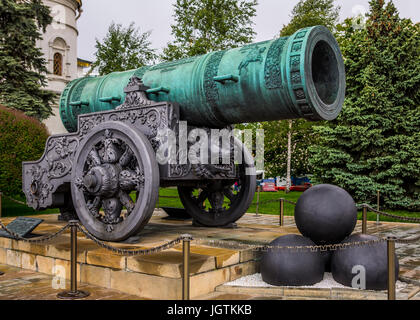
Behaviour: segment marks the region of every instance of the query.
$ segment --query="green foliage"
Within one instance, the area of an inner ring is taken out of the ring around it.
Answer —
[[[211,51],[222,50],[236,47],[251,42],[255,33],[252,28],[252,19],[255,15],[256,10],[257,0],[177,0],[174,6],[175,10],[175,23],[172,27],[172,34],[175,39],[172,43],[168,43],[167,47],[163,51],[162,59],[168,61],[175,60],[191,56],[199,55],[207,53]]]
[[[345,60],[347,88],[345,103],[342,112],[336,120],[315,128],[319,135],[319,145],[312,148],[311,163],[315,169],[314,173],[320,182],[337,184],[350,192],[357,202],[368,201],[379,189],[386,208],[401,208],[418,211],[420,207],[420,32],[420,24],[413,24],[409,19],[401,19],[392,1],[386,3],[382,0],[371,0],[365,28],[354,30],[351,20],[347,20],[339,29],[339,40]]]
[[[42,89],[46,84],[46,80],[45,75],[47,71],[41,50],[36,45],[36,41],[42,38],[41,30],[45,31],[45,29],[52,21],[49,8],[43,4],[41,0],[20,1],[8,0],[2,0],[0,3],[0,103],[12,108],[23,111],[29,116],[33,116],[41,120],[48,118],[52,113],[52,106],[55,94]]]
[[[289,36],[298,30],[302,28],[319,25],[323,25],[332,31],[335,30],[335,27],[338,22],[340,7],[334,5],[334,0],[300,0],[297,5],[293,8],[291,18],[292,18],[289,24],[284,26],[280,32],[280,36]]]
[[[289,126],[288,121],[273,121],[271,122],[264,122],[261,127],[264,129],[265,140],[264,151],[265,165],[266,175],[274,177],[277,176],[286,176],[287,164],[287,149]],[[292,136],[291,153],[291,176],[299,176],[310,173],[312,168],[309,164],[309,155],[308,146],[314,144],[316,137],[312,129],[313,124],[303,119],[293,120],[293,123],[291,132]]]
[[[46,140],[49,135],[45,126],[36,119],[27,116],[22,112],[4,107],[0,105],[0,191],[12,196],[17,195],[23,195],[22,190],[22,161],[31,161],[39,159],[43,154]]]
[[[157,56],[155,53],[156,49],[151,48],[151,43],[148,39],[151,33],[150,31],[141,33],[135,27],[134,21],[131,23],[128,28],[124,28],[121,24],[116,24],[112,22],[105,37],[101,43],[97,38],[95,47],[96,49],[96,60],[92,65],[90,72],[97,68],[100,75],[104,75],[113,72],[124,71],[141,67],[153,63]]]

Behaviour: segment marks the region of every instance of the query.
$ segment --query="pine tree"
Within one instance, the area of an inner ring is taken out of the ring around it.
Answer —
[[[292,10],[291,20],[289,24],[284,26],[280,32],[280,36],[289,36],[298,30],[302,28],[319,25],[322,25],[334,32],[339,17],[340,7],[334,4],[335,0],[300,0]]]
[[[380,190],[386,208],[402,208],[412,210],[420,210],[420,37],[420,24],[413,24],[410,20],[400,18],[396,8],[392,1],[387,3],[383,0],[371,0],[365,29],[353,28],[352,21],[348,19],[340,29],[339,41],[345,60],[347,88],[345,103],[342,112],[336,120],[315,129],[319,134],[319,145],[312,148],[311,164],[315,167],[315,174],[319,182],[331,183],[341,186],[350,192],[357,202],[368,201]]]
[[[47,70],[45,66],[46,62],[41,51],[36,45],[36,41],[42,38],[41,29],[44,33],[46,28],[52,21],[49,8],[43,4],[41,0],[20,1],[12,0],[0,0],[0,103],[12,108],[20,110],[41,120],[48,118],[52,113],[52,106],[55,95],[42,89],[46,84],[46,76]]]
[[[152,64],[157,57],[155,53],[155,49],[151,48],[151,44],[148,39],[150,36],[151,32],[140,33],[139,29],[136,29],[133,21],[129,26],[130,27],[125,28],[120,24],[116,24],[112,22],[105,37],[102,42],[96,39],[96,51],[95,53],[96,59],[91,68],[90,72],[97,67],[100,75],[104,75],[113,72],[124,71],[139,68],[148,64]]]
[[[162,59],[168,61],[175,60],[191,56],[199,55],[207,53],[211,51],[222,50],[236,47],[251,42],[255,34],[252,28],[252,19],[255,15],[256,10],[257,0],[177,0],[174,6],[175,11],[174,15],[176,23],[171,26],[173,35],[175,39],[172,43],[168,43],[167,47],[163,51]]]

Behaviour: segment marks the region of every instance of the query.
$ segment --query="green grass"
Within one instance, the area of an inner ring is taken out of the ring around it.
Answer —
[[[2,200],[2,216],[4,217],[27,216],[33,215],[59,213],[59,209],[49,209],[40,211],[36,211],[33,209],[25,205],[19,204],[3,196],[1,200]],[[26,199],[22,197],[17,196],[13,196],[13,198],[22,202],[26,202]]]
[[[59,209],[50,209],[42,211],[36,211],[26,206],[13,202],[5,197],[2,197],[2,216],[6,217],[55,213],[59,213]],[[178,197],[178,193],[176,188],[160,188],[160,197],[157,206],[162,207],[172,207],[183,208],[182,204],[179,198],[164,198],[167,196]],[[277,192],[260,192],[260,202],[282,198],[295,202],[296,202],[302,193],[300,192],[293,191],[287,194],[283,191],[279,191]],[[258,212],[261,214],[279,215],[279,202],[271,202],[273,203],[261,204],[260,203]],[[404,216],[420,218],[420,212],[412,212],[401,210],[383,210],[386,212],[401,216]],[[294,216],[294,205],[285,202],[285,215],[290,216]],[[382,216],[380,216],[380,221],[400,222],[404,222],[404,221]],[[368,221],[376,221],[376,214],[368,211]],[[256,212],[256,205],[252,204],[248,210],[251,214]],[[253,203],[257,203],[257,192],[253,198]],[[18,197],[13,197],[16,199],[25,202],[25,199]],[[358,213],[358,219],[361,219],[362,214],[360,210]]]
[[[260,192],[260,202],[282,198],[290,201],[297,202],[298,199],[303,192],[293,191],[287,194],[283,191],[279,191],[277,192]],[[183,207],[179,199],[164,198],[161,196],[177,196],[178,194],[176,188],[161,188],[160,193],[159,206],[162,207],[166,206],[169,207]],[[261,204],[260,203],[258,212],[262,214],[279,215],[280,209],[279,202],[271,202],[273,203]],[[385,212],[401,216],[413,217],[420,218],[420,212],[412,212],[401,210],[382,210]],[[285,202],[284,209],[284,214],[288,216],[293,216],[295,206]],[[406,222],[404,221],[382,216],[380,216],[380,221],[399,222]],[[368,212],[367,217],[369,221],[376,221],[376,214],[372,212]],[[254,213],[256,212],[256,205],[252,204],[247,212]],[[358,213],[358,219],[362,220],[362,212],[361,209]],[[252,202],[256,204],[258,195],[256,193]]]

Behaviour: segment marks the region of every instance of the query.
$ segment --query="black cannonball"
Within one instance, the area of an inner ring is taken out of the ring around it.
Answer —
[[[324,262],[325,270],[325,272],[331,272],[331,262],[333,251],[328,250],[326,251],[319,251],[322,258]]]
[[[374,244],[350,247],[334,251],[332,258],[331,265],[332,273],[334,280],[345,286],[352,287],[352,281],[355,276],[361,273],[359,265],[363,267],[365,271],[366,282],[365,287],[366,290],[383,290],[387,289],[388,279],[387,252],[387,246],[386,241]],[[354,234],[343,241],[342,243],[357,242],[369,240],[375,240],[380,239],[375,236],[362,234]],[[395,254],[395,279],[398,280],[399,268],[398,257]]]
[[[355,202],[349,194],[343,189],[337,186],[326,184],[320,184],[312,187],[305,191],[298,199],[295,209],[295,219],[296,225],[302,235],[309,238],[317,244],[329,244],[338,243],[343,240],[352,233],[357,221],[357,210]]]
[[[263,281],[272,285],[281,286],[294,286],[311,285],[319,282],[323,279],[324,271],[324,262],[319,252],[312,252],[308,250],[276,249],[272,248],[264,253],[261,260],[260,269]],[[279,237],[270,243],[271,246],[314,246],[314,242],[309,239],[299,235],[291,234]]]

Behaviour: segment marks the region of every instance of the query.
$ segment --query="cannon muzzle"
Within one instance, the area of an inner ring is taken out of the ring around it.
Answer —
[[[147,97],[154,101],[170,101],[178,103],[180,107],[180,118],[192,125],[218,128],[237,123],[269,121],[286,119],[303,118],[311,121],[335,119],[341,110],[345,93],[345,75],[343,59],[337,42],[329,30],[321,25],[300,30],[291,36],[247,45],[241,47],[154,65],[124,72],[117,72],[99,77],[85,77],[70,82],[62,94],[60,101],[60,114],[64,125],[70,133],[77,130],[77,115],[81,114],[114,109],[124,101],[125,96],[124,89],[132,76],[140,77],[147,88]]]

